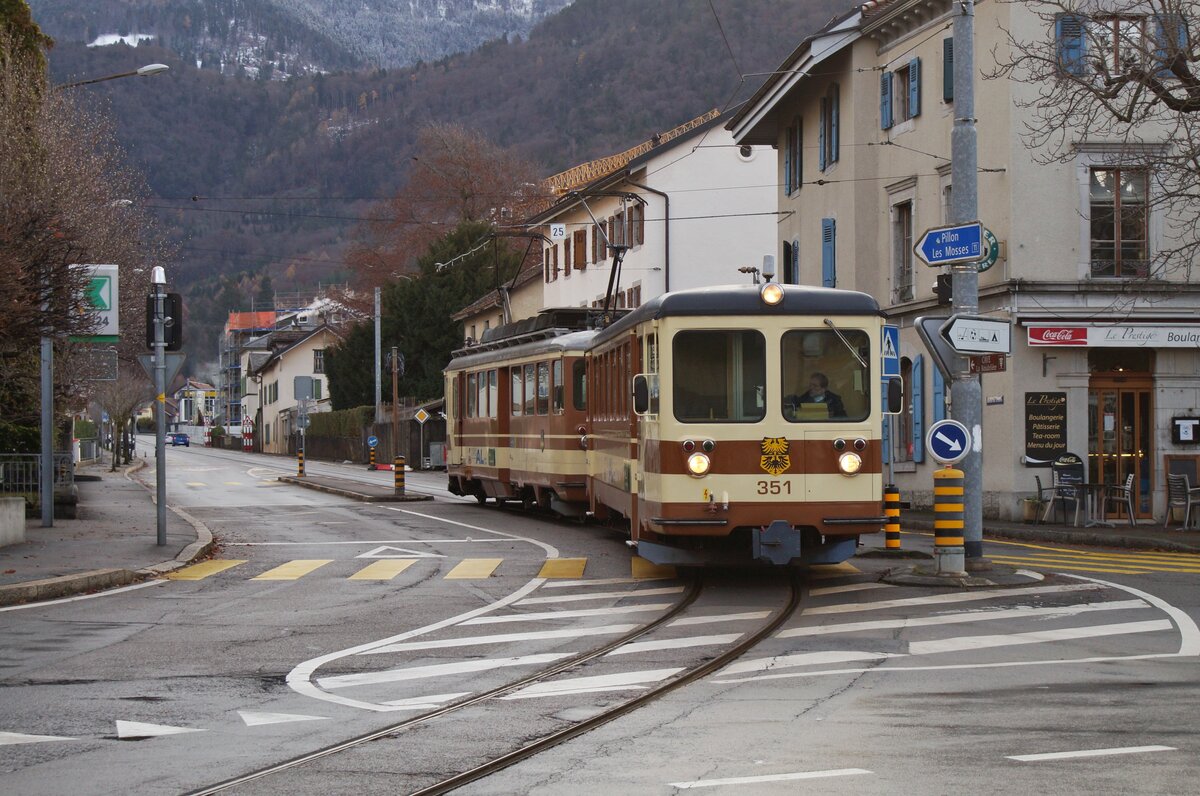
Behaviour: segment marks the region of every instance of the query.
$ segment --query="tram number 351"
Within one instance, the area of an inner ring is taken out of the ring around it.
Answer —
[[[792,495],[792,486],[790,481],[768,480],[761,480],[757,482],[757,493],[761,495],[778,495],[783,494],[788,495]]]

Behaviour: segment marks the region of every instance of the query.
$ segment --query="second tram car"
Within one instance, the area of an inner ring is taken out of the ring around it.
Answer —
[[[757,562],[776,565],[835,563],[853,555],[860,534],[880,531],[883,524],[882,424],[885,413],[899,411],[899,383],[880,378],[883,317],[875,300],[861,292],[768,283],[663,293],[602,329],[586,329],[585,310],[554,310],[492,331],[479,345],[458,351],[446,369],[449,487],[454,493],[541,506],[565,514],[623,522],[639,554],[652,562],[690,566]]]

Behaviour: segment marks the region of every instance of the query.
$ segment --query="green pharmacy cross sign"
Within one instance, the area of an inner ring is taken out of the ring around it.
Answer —
[[[119,342],[119,295],[118,265],[82,265],[73,267],[88,269],[89,276],[82,298],[81,312],[95,312],[98,317],[98,325],[92,334],[73,338],[77,341],[104,343],[112,343]]]

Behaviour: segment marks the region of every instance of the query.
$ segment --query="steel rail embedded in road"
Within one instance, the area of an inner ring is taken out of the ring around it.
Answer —
[[[691,581],[683,597],[668,611],[656,619],[598,648],[575,656],[522,679],[371,732],[201,789],[189,792],[188,796],[203,796],[217,793],[248,782],[293,769],[328,756],[343,752],[440,717],[515,691],[549,678],[601,656],[651,632],[683,612],[696,601],[702,590],[702,581],[696,579]],[[793,602],[798,591],[793,584]]]

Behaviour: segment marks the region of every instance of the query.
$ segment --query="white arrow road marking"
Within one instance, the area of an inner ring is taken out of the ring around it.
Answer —
[[[1082,750],[1066,752],[1048,753],[1024,755],[1007,756],[1008,759],[1025,762],[1076,758],[1167,751],[1178,751],[1173,747],[1153,745],[1147,746]]]
[[[202,729],[117,720],[116,727],[119,738],[125,739],[144,738],[207,731]]]
[[[568,695],[605,691],[637,689],[644,690],[647,684],[661,681],[683,670],[682,667],[656,670],[649,670],[607,675],[576,678],[539,683],[532,685],[500,699],[508,700]]]
[[[247,726],[256,726],[319,720],[327,720],[328,717],[279,713],[263,713],[238,710],[239,714]]]
[[[331,689],[360,686],[477,672],[499,668],[542,664],[552,662],[577,654],[573,652],[551,653],[495,659],[476,660],[363,673],[333,676],[317,679],[317,685],[322,688]]]
[[[0,746],[9,745],[13,745],[54,741],[77,740],[76,738],[44,735],[35,735],[0,731]]]
[[[679,782],[669,783],[672,788],[687,789],[728,785],[753,784],[772,782],[824,778],[868,774],[874,773],[870,770],[858,769],[841,769],[833,770],[788,773],[784,774]]]
[[[444,555],[421,552],[408,549],[384,545],[359,555],[355,558],[374,559],[421,558],[438,558],[445,557]]]
[[[959,440],[952,440],[939,431],[934,435],[936,439],[948,445],[950,450],[957,452],[961,450],[962,446]]]

